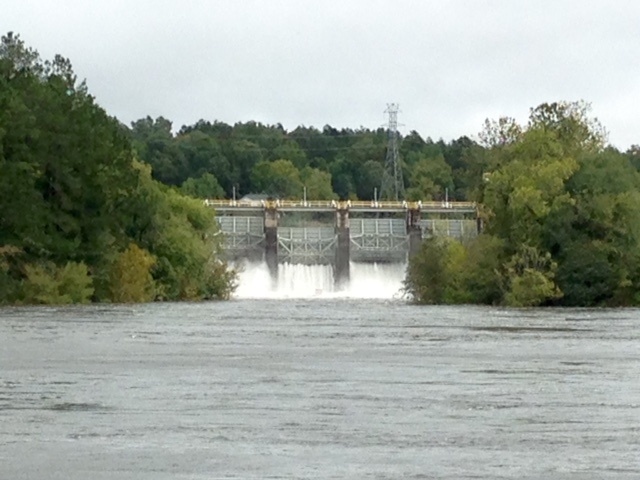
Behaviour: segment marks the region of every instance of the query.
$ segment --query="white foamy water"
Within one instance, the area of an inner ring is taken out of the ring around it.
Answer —
[[[259,263],[246,263],[236,267],[239,271],[239,285],[234,295],[237,298],[309,298],[318,297],[323,298],[330,297],[353,298],[398,298],[402,296],[401,291],[405,274],[406,264],[399,263],[391,264],[380,264],[350,263],[350,282],[339,290],[335,288],[332,267],[328,265],[278,264],[278,280],[272,279],[265,261]]]

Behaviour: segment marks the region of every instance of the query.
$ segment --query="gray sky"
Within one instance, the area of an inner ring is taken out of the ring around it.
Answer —
[[[46,59],[58,53],[70,58],[79,77],[86,78],[91,93],[108,112],[126,123],[148,115],[172,119],[175,129],[203,118],[231,123],[253,120],[269,124],[282,123],[289,131],[299,125],[376,128],[385,123],[386,103],[400,103],[401,132],[417,131],[424,137],[449,140],[465,135],[476,137],[485,119],[512,116],[524,123],[531,107],[558,100],[586,100],[609,133],[610,143],[623,150],[640,141],[640,3],[636,0],[595,1],[585,0],[386,0],[0,0],[0,33],[15,32]]]

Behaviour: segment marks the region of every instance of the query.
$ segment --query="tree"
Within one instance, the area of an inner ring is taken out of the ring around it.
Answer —
[[[94,292],[91,279],[86,265],[82,263],[69,262],[62,267],[56,267],[51,261],[38,264],[30,264],[25,266],[25,278],[21,287],[20,298],[21,302],[32,304],[57,304],[88,303]]]
[[[260,189],[252,182],[252,172],[255,166],[263,160],[263,153],[260,147],[256,143],[242,139],[227,145],[228,152],[226,155],[230,162],[232,171],[230,177],[232,184],[237,187],[236,192],[251,193]]]
[[[557,263],[552,260],[550,252],[540,252],[537,248],[526,245],[522,245],[510,259],[506,266],[507,272],[507,287],[504,299],[507,306],[523,307],[536,306],[544,304],[561,297],[563,293],[556,285],[554,281]]]
[[[573,199],[573,204],[555,212],[548,220],[546,239],[547,248],[558,258],[558,283],[565,294],[563,303],[569,305],[593,305],[632,304],[637,302],[634,291],[639,287],[638,271],[640,267],[638,256],[640,248],[640,175],[630,162],[628,157],[612,149],[585,154],[579,159],[580,168],[567,183],[567,188]]]
[[[493,149],[497,149],[511,145],[518,142],[523,132],[522,128],[513,117],[502,117],[497,120],[485,119],[483,130],[479,134],[481,144],[486,148]]]
[[[197,178],[189,178],[181,185],[180,189],[183,194],[196,198],[209,199],[219,199],[224,198],[224,191],[218,182],[215,176],[209,173],[205,173]]]
[[[175,190],[159,184],[152,179],[148,167],[142,164],[135,164],[140,173],[140,182],[137,190],[133,195],[138,208],[131,216],[131,223],[127,229],[136,234],[131,236],[136,244],[154,257],[156,261],[151,270],[157,298],[168,300],[197,300],[217,298],[228,298],[235,288],[235,273],[220,261],[221,247],[218,225],[211,209],[203,205],[201,200],[185,197]]]
[[[552,211],[561,207],[571,199],[565,188],[565,183],[578,168],[578,164],[574,158],[564,156],[562,146],[552,132],[537,129],[533,129],[524,134],[522,140],[509,149],[510,161],[491,174],[484,188],[484,205],[489,216],[488,232],[506,240],[508,244],[517,246],[525,243],[540,248],[544,229],[544,223]]]
[[[257,192],[261,192],[279,198],[302,198],[303,186],[298,169],[288,160],[280,159],[272,162],[262,161],[256,164],[251,173],[251,182]]]
[[[522,130],[510,122],[508,131],[515,134],[506,142],[494,145],[490,153],[495,157],[487,164],[495,168],[487,177],[481,194],[488,216],[488,231],[504,240],[509,259],[506,264],[505,303],[516,305],[534,305],[543,303],[560,303],[568,305],[587,305],[634,302],[632,285],[637,285],[640,267],[638,263],[640,208],[636,199],[640,186],[638,174],[627,159],[611,149],[604,149],[605,133],[597,120],[588,117],[589,106],[581,102],[557,102],[532,108],[528,127]],[[592,261],[584,262],[585,251],[591,253]]]
[[[156,259],[147,251],[138,247],[135,243],[130,243],[126,250],[120,253],[111,267],[110,278],[111,301],[118,303],[148,302],[153,300],[155,296],[155,286],[153,278],[150,272],[151,268],[156,263]]]
[[[37,54],[24,46],[17,36],[2,37],[3,51],[12,53],[0,59],[0,103],[0,138],[2,142],[0,161],[0,245],[12,245],[24,252],[24,261],[47,260],[59,263],[69,260],[86,263],[90,268],[98,261],[100,251],[109,248],[109,244],[122,238],[121,226],[123,206],[136,181],[135,173],[131,169],[132,152],[121,126],[96,105],[83,83],[77,83],[69,62],[58,55],[53,62],[42,62]],[[12,60],[20,51],[27,52],[16,65]]]
[[[580,100],[579,102],[562,102],[544,103],[535,108],[531,109],[529,120],[529,129],[536,128],[541,128],[547,131],[554,132],[559,141],[563,144],[566,154],[575,155],[580,152],[588,151],[592,152],[601,151],[605,146],[607,139],[606,131],[597,119],[589,116],[591,105]]]
[[[486,234],[481,234],[466,244],[466,252],[465,261],[462,267],[462,289],[466,294],[468,303],[495,305],[502,303],[504,291],[505,245],[504,241],[494,236]]]
[[[154,120],[150,116],[132,123],[131,132],[134,146],[138,153],[139,158],[152,166],[153,178],[170,185],[179,185],[188,177],[188,168],[187,163],[182,153],[177,147],[172,131],[172,122],[160,116]]]
[[[464,303],[468,297],[462,288],[463,272],[462,268],[465,262],[466,252],[463,246],[455,240],[444,237],[431,237],[423,242],[420,251],[410,260],[404,290],[415,302],[423,304],[458,303]]]
[[[482,138],[486,148],[482,153],[466,141],[460,151],[473,152],[478,160],[478,173],[482,172],[482,184],[475,178],[474,196],[480,201],[487,232],[463,247],[464,253],[457,256],[439,240],[425,247],[429,255],[422,252],[411,261],[408,282],[419,302],[456,302],[466,297],[469,301],[524,306],[559,304],[570,305],[628,305],[640,302],[640,205],[640,175],[631,162],[633,153],[624,155],[611,148],[604,148],[605,134],[598,121],[588,117],[588,106],[581,102],[558,102],[533,108],[527,128],[522,128],[509,118],[487,123]],[[426,167],[415,160],[414,177]],[[467,163],[462,153],[453,157],[461,166]]]
[[[380,196],[380,190],[384,173],[384,167],[382,163],[376,160],[369,160],[364,163],[357,182],[356,191],[358,198],[364,200],[373,200],[375,195]]]
[[[332,189],[331,177],[330,173],[309,167],[305,167],[300,174],[301,181],[306,192],[306,198],[309,200],[329,200],[337,198]]]
[[[410,187],[407,191],[407,197],[412,200],[421,200],[444,199],[445,189],[453,190],[453,181],[450,166],[446,164],[442,155],[432,158],[423,158],[415,162],[410,179]]]
[[[297,168],[301,170],[309,164],[305,153],[298,144],[292,141],[286,141],[280,144],[273,149],[270,156],[270,160],[284,159],[288,160]]]
[[[151,170],[136,162],[130,132],[95,103],[83,82],[78,82],[67,59],[57,55],[53,61],[42,61],[36,52],[25,47],[19,37],[10,34],[2,38],[0,49],[0,286],[8,290],[0,292],[0,302],[83,302],[89,300],[104,301],[110,299],[109,280],[111,268],[118,256],[132,241],[164,262],[163,266],[172,271],[171,281],[191,285],[175,291],[174,299],[226,297],[233,287],[233,273],[216,259],[219,252],[213,215],[199,200],[188,199],[151,179]],[[133,125],[144,155],[153,152],[153,142],[159,140],[163,147],[154,151],[165,153],[175,148],[168,121],[147,119]],[[161,271],[155,279],[161,287],[170,283]],[[179,238],[167,238],[172,227],[179,231]]]

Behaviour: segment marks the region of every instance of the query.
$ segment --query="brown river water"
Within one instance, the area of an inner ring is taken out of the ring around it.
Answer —
[[[333,298],[301,299],[242,299],[219,303],[92,306],[60,308],[0,308],[0,480],[60,479],[433,479],[640,479],[640,310],[528,309],[520,310],[474,307],[417,307],[398,300]]]

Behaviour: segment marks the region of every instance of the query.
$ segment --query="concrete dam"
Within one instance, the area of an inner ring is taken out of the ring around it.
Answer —
[[[294,264],[331,266],[337,289],[349,282],[353,263],[406,263],[409,256],[418,251],[423,238],[442,235],[460,239],[477,235],[480,228],[476,205],[470,202],[415,202],[307,201],[262,200],[258,201],[207,200],[206,205],[214,208],[228,259],[234,261],[244,259],[255,262],[264,260],[273,279],[278,277],[278,268]]]

